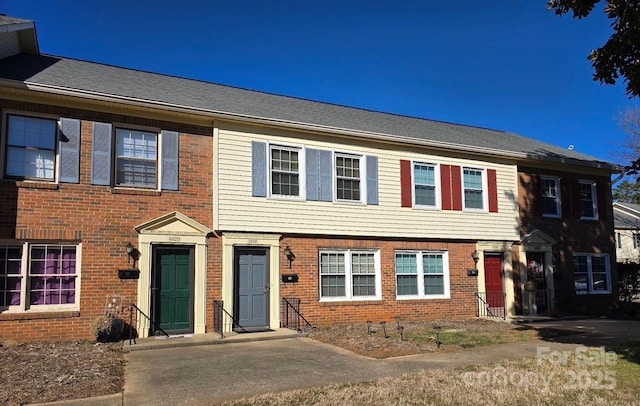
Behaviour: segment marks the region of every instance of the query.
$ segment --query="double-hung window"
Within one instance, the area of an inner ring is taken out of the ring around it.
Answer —
[[[437,183],[436,179],[438,179],[437,166],[438,165],[422,163],[414,163],[413,167],[414,175],[414,206],[421,207],[438,208],[438,196]]]
[[[17,245],[0,245],[0,308],[12,310],[52,310],[77,309],[79,304],[79,283],[80,271],[79,267],[80,251],[80,246],[69,244],[21,244]]]
[[[486,207],[486,188],[485,171],[482,169],[463,167],[464,208],[472,210],[484,210]]]
[[[397,298],[402,299],[429,298],[450,298],[448,254],[446,251],[434,251],[404,252],[400,251],[395,253],[396,291]]]
[[[596,186],[595,182],[591,181],[579,181],[579,195],[581,211],[581,219],[597,219],[597,209]]]
[[[301,197],[300,149],[296,148],[273,145],[270,148],[270,164],[271,196]]]
[[[379,251],[340,250],[320,251],[320,300],[356,300],[381,299],[381,279]]]
[[[600,294],[611,293],[611,276],[609,254],[574,254],[573,258],[574,262],[574,282],[576,294]]]
[[[116,186],[126,186],[150,188],[157,188],[158,166],[158,134],[154,132],[118,128],[116,131]]]
[[[55,168],[57,133],[58,124],[56,120],[16,115],[7,115],[6,162],[5,173],[7,177],[53,181],[55,180]]]
[[[337,201],[361,202],[363,194],[362,185],[362,156],[340,153],[335,153],[336,197]]]
[[[559,178],[542,178],[542,204],[543,216],[550,217],[560,217],[561,215],[560,193]]]

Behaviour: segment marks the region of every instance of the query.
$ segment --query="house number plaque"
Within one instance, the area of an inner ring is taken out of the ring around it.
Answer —
[[[168,239],[170,242],[179,242],[181,241],[181,237],[179,236],[169,236]]]

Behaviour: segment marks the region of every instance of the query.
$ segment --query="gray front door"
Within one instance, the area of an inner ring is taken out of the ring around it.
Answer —
[[[269,329],[269,271],[268,266],[269,250],[266,248],[237,248],[235,252],[235,310],[234,315],[239,326],[249,331]]]

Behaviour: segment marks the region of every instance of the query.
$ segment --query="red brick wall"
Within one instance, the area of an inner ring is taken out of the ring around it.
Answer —
[[[520,218],[524,234],[537,229],[543,231],[557,241],[553,248],[556,297],[571,293],[575,290],[573,274],[573,253],[608,253],[610,258],[613,286],[611,295],[589,295],[580,298],[582,302],[580,311],[585,313],[602,314],[616,301],[617,275],[611,185],[609,176],[595,176],[535,168],[520,168],[519,176],[519,191]],[[573,196],[567,201],[571,192],[564,189],[562,181],[576,181],[580,179],[587,179],[597,182],[599,220],[579,220],[572,203],[578,196]],[[539,175],[561,178],[563,218],[554,218],[542,217],[540,210],[540,197],[533,185]],[[514,269],[518,269],[514,260]]]
[[[434,320],[448,318],[468,319],[476,316],[476,302],[474,294],[477,290],[477,278],[467,276],[467,269],[475,267],[471,255],[475,247],[475,243],[456,243],[366,239],[297,237],[284,237],[281,246],[289,245],[296,256],[290,270],[287,259],[282,250],[280,254],[281,274],[297,273],[299,277],[299,283],[280,283],[281,297],[301,298],[300,310],[304,317],[315,325],[372,321],[376,323],[382,321],[393,322],[397,317],[401,320]],[[367,301],[319,302],[319,249],[380,249],[382,279],[382,300]],[[395,250],[447,250],[449,254],[449,266],[451,299],[396,300],[395,263]]]
[[[61,183],[52,189],[51,184],[39,183],[35,189],[25,182],[5,180],[0,182],[0,238],[53,242],[57,240],[82,242],[80,311],[59,313],[0,313],[0,340],[30,341],[34,340],[91,339],[90,328],[94,319],[104,312],[106,294],[124,295],[126,303],[136,302],[137,280],[119,280],[116,270],[128,267],[125,246],[128,242],[137,243],[137,234],[134,227],[167,213],[178,211],[207,226],[212,227],[212,130],[208,128],[122,116],[0,100],[0,107],[27,112],[37,112],[82,119],[80,184]],[[92,120],[154,127],[180,132],[180,190],[156,192],[118,189],[91,185]],[[219,240],[210,238],[208,254],[208,288],[214,296],[219,283],[220,257]]]

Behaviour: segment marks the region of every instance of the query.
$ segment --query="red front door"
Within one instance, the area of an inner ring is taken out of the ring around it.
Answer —
[[[504,295],[502,275],[502,257],[499,255],[485,255],[484,258],[485,282],[485,290],[489,307],[504,307]]]

